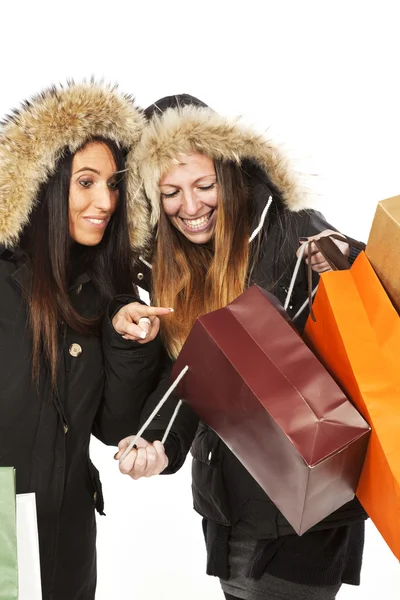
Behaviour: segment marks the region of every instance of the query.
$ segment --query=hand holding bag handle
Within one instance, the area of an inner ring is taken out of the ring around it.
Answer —
[[[176,379],[161,399],[139,431],[134,437],[120,458],[119,463],[121,464],[132,449],[136,443],[138,438],[141,437],[144,432],[156,416],[159,411],[168,399],[171,394],[180,381],[188,371],[189,367],[185,366]],[[169,422],[163,437],[160,443],[164,444],[166,439],[177,416],[182,403],[180,399]]]
[[[350,268],[350,264],[347,257],[343,254],[333,240],[334,239],[347,242],[352,246],[360,250],[364,250],[366,246],[352,238],[338,234],[331,234],[328,236],[323,236],[317,239],[310,240],[302,245],[292,277],[284,307],[287,310],[300,266],[306,247],[310,249],[313,242],[318,250],[323,256],[333,270],[346,270]],[[292,319],[294,321],[302,312],[308,303],[311,318],[315,322],[315,317],[312,308],[312,299],[317,290],[318,286],[312,289],[312,266],[309,260],[307,272],[308,274],[308,299],[306,300]]]
[[[334,243],[334,239],[341,241],[347,242],[352,246],[360,250],[365,250],[365,245],[349,237],[338,234],[331,234],[328,236],[323,236],[315,240],[312,240],[311,243],[314,242],[318,249],[324,257],[333,270],[346,270],[350,268],[350,264],[347,257],[342,253],[338,246]]]

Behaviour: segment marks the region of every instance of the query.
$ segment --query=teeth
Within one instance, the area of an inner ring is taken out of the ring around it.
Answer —
[[[86,219],[90,222],[94,224],[101,224],[106,220],[104,219]]]
[[[210,213],[198,219],[193,219],[189,220],[183,219],[185,225],[191,229],[198,229],[202,227],[208,222],[210,218],[212,213]]]

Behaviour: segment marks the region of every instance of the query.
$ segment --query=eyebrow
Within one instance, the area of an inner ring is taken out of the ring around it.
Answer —
[[[77,174],[84,171],[90,171],[95,173],[99,175],[100,175],[100,172],[98,170],[88,167],[84,167],[73,173],[76,174]]]
[[[97,170],[89,167],[83,167],[74,173],[74,175],[84,171],[90,171],[96,173],[97,175],[101,175],[100,171]],[[112,175],[113,176],[118,174],[123,173],[127,171],[127,169],[125,169],[123,170],[114,172]]]
[[[208,177],[215,177],[216,179],[216,173],[209,173],[211,174],[201,176],[201,177],[194,181],[193,184],[196,184],[202,180]],[[177,184],[170,183],[163,183],[160,187],[168,186],[171,187],[180,187],[175,185]]]

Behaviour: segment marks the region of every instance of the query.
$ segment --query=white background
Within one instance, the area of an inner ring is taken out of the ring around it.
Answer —
[[[246,120],[260,129],[270,128],[304,164],[307,171],[319,174],[314,180],[324,214],[342,231],[366,240],[377,200],[400,193],[399,146],[400,133],[399,32],[395,1],[341,1],[199,0],[195,2],[174,0],[49,2],[5,0],[1,7],[1,49],[0,114],[4,114],[18,103],[49,84],[94,75],[119,84],[123,91],[133,93],[142,107],[163,96],[183,92],[195,94],[224,115],[243,114]],[[102,473],[107,517],[99,519],[98,552],[99,578],[97,600],[170,598],[195,600],[223,598],[217,581],[205,575],[205,559],[199,518],[191,509],[190,480],[190,459],[178,475],[135,482],[119,474],[117,465],[112,458],[114,450],[93,441],[92,457]],[[369,523],[361,588],[344,587],[338,598],[395,600],[400,596],[400,567],[373,526]]]

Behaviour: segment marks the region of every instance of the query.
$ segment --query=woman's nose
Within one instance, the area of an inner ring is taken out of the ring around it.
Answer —
[[[189,216],[195,216],[198,212],[201,206],[201,203],[193,191],[187,191],[183,193],[183,200],[182,207],[184,212]]]
[[[99,186],[95,191],[95,195],[93,205],[98,209],[100,209],[106,212],[111,210],[113,208],[115,201],[114,203],[115,192],[108,187],[108,185],[103,186]]]

